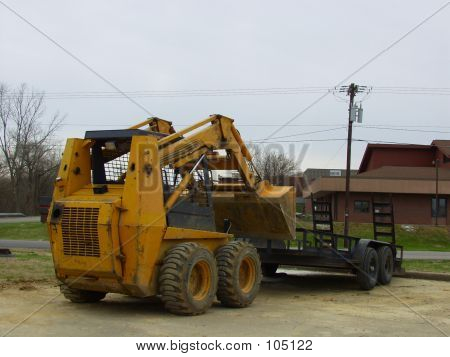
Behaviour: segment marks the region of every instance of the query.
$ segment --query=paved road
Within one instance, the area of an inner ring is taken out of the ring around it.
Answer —
[[[48,241],[44,241],[22,240],[5,240],[1,239],[0,242],[0,248],[18,248],[39,249],[48,249],[50,248],[49,243]]]
[[[50,247],[48,241],[17,240],[6,240],[0,239],[0,248],[17,248],[40,249],[49,249]],[[411,260],[409,259],[426,260],[450,260],[450,252],[444,252],[422,251],[404,251],[404,259]]]
[[[40,222],[40,216],[27,216],[25,217],[5,217],[0,218],[0,224],[3,223],[14,223],[33,222]]]
[[[428,260],[450,260],[450,252],[445,252],[425,251],[405,251],[404,254],[404,259],[409,259]]]

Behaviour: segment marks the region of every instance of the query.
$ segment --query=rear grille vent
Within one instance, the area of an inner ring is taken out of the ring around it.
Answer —
[[[62,223],[62,227],[63,247],[64,255],[75,256],[98,257],[100,256],[98,229],[98,224],[99,208],[75,207],[64,207],[61,221]]]

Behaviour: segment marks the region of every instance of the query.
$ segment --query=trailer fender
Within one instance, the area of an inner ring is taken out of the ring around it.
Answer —
[[[353,249],[352,254],[352,259],[356,260],[360,263],[363,257],[367,247],[369,246],[370,240],[366,239],[360,239]]]
[[[381,241],[376,241],[368,239],[360,239],[356,245],[355,246],[352,252],[352,258],[361,262],[367,247],[371,247],[375,249],[377,249],[382,246],[389,246],[393,251],[394,257],[395,255],[395,248],[393,249],[391,245],[389,243]]]

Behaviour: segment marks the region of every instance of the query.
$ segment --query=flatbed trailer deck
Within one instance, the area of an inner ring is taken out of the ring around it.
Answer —
[[[344,272],[350,272],[356,275],[361,288],[368,290],[373,288],[377,284],[388,284],[394,272],[398,273],[402,271],[403,247],[395,244],[379,240],[366,239],[317,230],[301,228],[296,228],[297,236],[295,240],[289,241],[277,241],[267,240],[264,244],[260,242],[253,242],[257,247],[261,258],[264,275],[269,276],[274,275],[279,265],[295,266],[321,269],[322,268]]]

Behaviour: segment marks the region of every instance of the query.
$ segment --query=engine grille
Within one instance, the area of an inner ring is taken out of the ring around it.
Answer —
[[[75,256],[98,257],[100,256],[99,240],[98,233],[98,224],[99,208],[79,207],[64,207],[61,222],[62,227],[63,247],[64,255]]]

